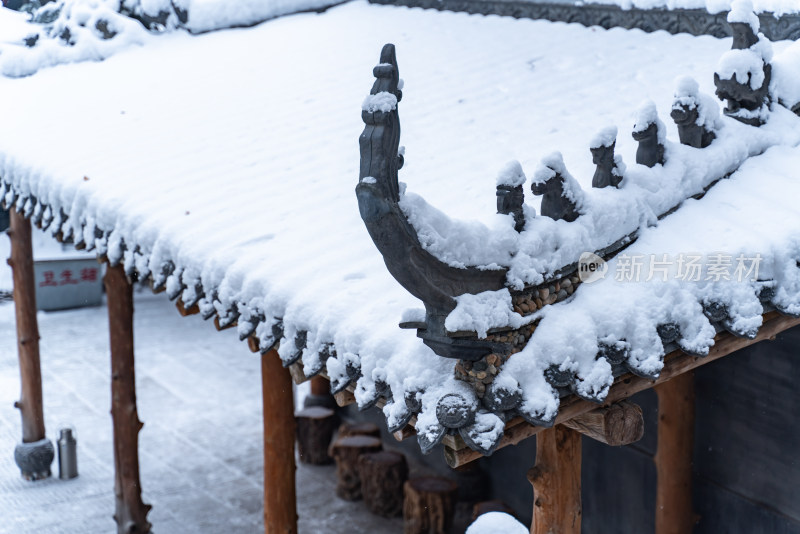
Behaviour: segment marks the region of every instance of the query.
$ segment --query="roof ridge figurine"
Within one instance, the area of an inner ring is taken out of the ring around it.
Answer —
[[[720,58],[714,76],[717,97],[727,101],[724,114],[746,124],[759,126],[765,123],[769,110],[770,99],[769,89],[772,71],[771,65],[772,55],[772,44],[759,32],[760,22],[754,11],[750,0],[735,0],[727,17],[733,34],[732,48]]]

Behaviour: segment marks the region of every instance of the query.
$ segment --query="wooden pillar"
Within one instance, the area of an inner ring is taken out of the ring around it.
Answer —
[[[330,395],[330,383],[324,377],[316,376],[311,379],[311,395]]]
[[[151,526],[146,517],[151,507],[142,503],[138,454],[138,435],[143,425],[139,420],[136,405],[133,330],[133,300],[132,285],[127,279],[123,267],[108,267],[104,280],[108,306],[111,362],[111,378],[113,437],[115,472],[115,517],[118,534],[145,534],[150,532]]]
[[[18,354],[21,383],[20,399],[14,406],[20,410],[22,426],[22,443],[15,449],[15,458],[24,478],[31,480],[43,479],[50,476],[50,465],[53,459],[54,450],[51,442],[46,439],[43,411],[43,402],[36,303],[31,230],[31,223],[13,208],[10,211],[10,226],[8,233],[10,239],[11,253],[7,263],[12,267],[13,285],[13,298],[15,306]]]
[[[533,522],[530,530],[531,534],[580,534],[582,514],[581,493],[581,434],[562,425],[558,425],[553,428],[541,431],[536,437],[536,464],[528,473],[528,479],[532,483],[534,491]]]
[[[296,467],[294,450],[295,432],[294,406],[291,376],[289,370],[283,367],[276,351],[271,350],[262,355],[261,365],[262,377],[264,461],[264,522],[266,534],[297,534],[297,520],[295,478]]]
[[[9,236],[11,244],[11,256],[8,262],[13,272],[13,297],[15,305],[19,363],[21,379],[21,399],[15,406],[20,410],[22,421],[22,442],[28,443],[40,440],[45,437],[39,346],[39,336],[36,312],[35,286],[30,222],[12,208],[10,212],[10,223]]]
[[[691,533],[694,524],[691,488],[694,425],[694,379],[693,372],[686,372],[654,388],[658,396],[659,410],[657,451],[655,457],[657,476],[656,516],[655,527],[656,534],[682,534]]]

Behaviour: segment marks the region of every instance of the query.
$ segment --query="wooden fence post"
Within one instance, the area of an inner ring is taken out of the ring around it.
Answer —
[[[15,306],[18,354],[20,370],[21,390],[20,400],[14,404],[20,411],[22,422],[22,441],[15,449],[15,459],[24,479],[32,480],[44,479],[51,475],[50,466],[54,457],[54,450],[52,442],[46,438],[43,414],[43,402],[36,301],[31,232],[31,223],[13,208],[10,211],[10,227],[8,233],[11,245],[11,253],[8,262],[13,272],[13,298]]]
[[[263,413],[264,471],[264,525],[266,534],[297,534],[297,519],[295,477],[296,467],[294,450],[295,432],[294,406],[291,376],[289,370],[283,367],[277,352],[273,349],[261,356]]]
[[[655,460],[657,475],[656,518],[656,534],[683,534],[691,532],[694,524],[691,487],[694,426],[694,374],[690,371],[659,385],[654,388],[658,396],[659,412],[657,446]]]
[[[582,515],[581,492],[581,434],[562,425],[558,425],[553,428],[540,431],[536,437],[536,464],[528,473],[528,477],[533,486],[534,492],[533,521],[530,530],[531,534],[580,534]]]
[[[138,453],[138,435],[143,425],[139,420],[136,405],[133,330],[133,292],[122,265],[107,268],[104,280],[107,296],[111,360],[111,378],[113,437],[115,472],[115,516],[118,534],[148,534],[151,526],[146,517],[151,507],[142,503]]]

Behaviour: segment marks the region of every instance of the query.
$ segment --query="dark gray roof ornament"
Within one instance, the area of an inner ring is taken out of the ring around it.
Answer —
[[[582,198],[582,192],[578,183],[566,170],[562,156],[559,152],[555,152],[542,160],[542,164],[538,168],[533,178],[531,187],[533,194],[542,196],[541,215],[557,220],[574,221],[580,215],[579,208]]]
[[[615,146],[617,133],[617,129],[614,125],[603,129],[592,139],[590,146],[594,164],[597,165],[592,182],[592,187],[597,188],[604,188],[609,186],[618,187],[623,178],[624,166],[620,157],[615,155]]]
[[[719,115],[718,105],[711,98],[699,93],[699,84],[692,78],[687,76],[678,79],[671,115],[678,128],[680,143],[697,148],[706,148],[715,139],[716,135],[713,129],[717,123]]]
[[[482,270],[475,267],[457,268],[445,264],[422,247],[415,230],[410,224],[398,204],[400,198],[398,171],[402,164],[402,158],[399,153],[400,127],[397,105],[402,96],[394,45],[386,44],[381,53],[380,64],[373,69],[376,80],[369,95],[362,104],[362,118],[366,126],[359,139],[361,160],[359,182],[356,188],[360,214],[370,235],[381,254],[390,273],[411,294],[423,301],[426,311],[425,323],[414,324],[422,340],[441,356],[465,359],[478,359],[491,352],[495,345],[490,342],[474,342],[447,336],[444,326],[445,317],[456,307],[455,297],[467,293],[474,294],[502,289],[505,285],[506,269]]]
[[[499,174],[497,180],[497,188],[496,192],[497,200],[497,212],[500,214],[512,214],[514,219],[516,232],[521,232],[524,228],[525,222],[523,210],[524,196],[523,185],[526,179],[523,171],[518,161],[510,161]]]
[[[639,107],[637,120],[632,133],[634,140],[638,141],[639,145],[636,154],[636,163],[652,168],[657,164],[663,165],[665,161],[665,149],[664,144],[666,137],[665,127],[658,117],[657,110],[655,104],[652,100],[646,100]]]
[[[750,1],[741,1],[734,4],[727,18],[733,34],[732,49],[721,57],[714,76],[717,96],[727,102],[724,114],[749,125],[759,126],[765,123],[770,101],[769,88],[771,78],[771,66],[772,52],[771,43],[759,33],[760,21],[753,11]]]

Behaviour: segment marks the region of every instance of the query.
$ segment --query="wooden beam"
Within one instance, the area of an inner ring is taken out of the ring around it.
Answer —
[[[397,441],[401,442],[416,435],[416,429],[410,424],[408,424],[401,429],[396,431],[392,435]]]
[[[738,338],[728,333],[721,333],[716,336],[716,344],[712,346],[708,355],[704,357],[697,357],[686,354],[681,351],[675,351],[665,356],[665,365],[659,378],[655,381],[629,374],[618,377],[612,386],[606,399],[606,405],[628,398],[634,394],[668,381],[677,376],[723,357],[731,353],[761,341],[772,338],[779,333],[792,327],[800,325],[800,319],[782,316],[776,312],[771,312],[764,315],[764,322],[755,339]],[[497,448],[515,445],[524,440],[541,432],[544,428],[528,424],[521,418],[517,417],[508,422],[502,438]],[[455,468],[483,457],[479,453],[459,444],[458,448],[454,448],[455,440],[446,440],[449,436],[444,439],[444,455],[449,466]],[[597,404],[582,400],[573,395],[563,399],[555,423],[559,424],[597,408]]]
[[[111,379],[113,435],[116,509],[114,516],[119,534],[150,533],[151,525],[147,520],[147,515],[152,506],[142,503],[138,453],[138,434],[144,424],[139,420],[136,405],[133,327],[133,291],[122,266],[113,267],[108,266],[104,279],[107,297],[111,358]]]
[[[641,407],[627,400],[623,401],[585,413],[563,423],[567,427],[595,440],[611,446],[618,446],[631,444],[641,439],[644,433],[644,423]]]
[[[179,297],[176,301],[176,306],[180,315],[184,317],[197,314],[200,312],[199,307],[196,303],[187,309],[182,301]]]
[[[657,452],[654,459],[657,473],[656,520],[655,534],[681,534],[691,532],[694,524],[691,487],[694,426],[694,379],[693,372],[688,372],[654,388],[658,396],[659,411]]]
[[[355,397],[353,393],[347,389],[344,389],[333,395],[334,396],[336,403],[339,407],[343,407],[356,403]]]
[[[22,431],[22,441],[15,449],[15,460],[21,471],[22,477],[28,480],[44,479],[51,476],[50,466],[54,457],[53,445],[46,437],[43,413],[43,400],[36,299],[31,232],[31,223],[13,208],[9,212],[10,223],[9,234],[11,251],[8,263],[12,269],[13,289],[13,297],[15,309],[18,357],[20,372],[21,389],[20,400],[13,405],[20,410]]]
[[[8,262],[12,269],[13,285],[13,298],[15,306],[18,352],[21,380],[21,398],[15,405],[20,410],[22,421],[22,443],[35,442],[45,438],[45,432],[39,346],[39,336],[36,312],[35,285],[30,222],[12,208],[10,212],[10,228],[8,232],[11,245],[11,253]]]
[[[291,376],[294,383],[298,385],[310,380],[305,374],[303,370],[303,364],[300,362],[296,362],[288,367]]]
[[[292,380],[289,370],[283,367],[276,350],[271,350],[261,356],[263,416],[264,466],[264,525],[266,534],[297,534],[297,519],[295,477],[296,466],[294,449],[295,435],[294,403],[293,399]]]
[[[238,323],[235,321],[225,326],[221,326],[219,316],[215,315],[213,321],[214,325],[217,330],[217,331],[221,331],[229,329],[238,326]]]
[[[531,534],[580,534],[582,514],[581,493],[581,434],[559,424],[553,428],[542,431],[537,437],[535,466],[528,472],[528,479],[532,483],[534,492],[533,519],[530,530]]]

